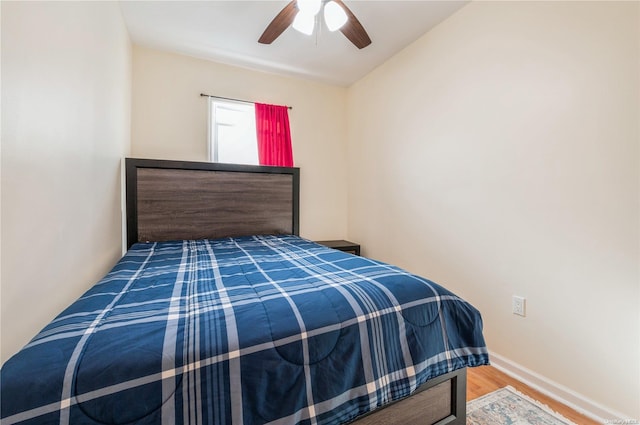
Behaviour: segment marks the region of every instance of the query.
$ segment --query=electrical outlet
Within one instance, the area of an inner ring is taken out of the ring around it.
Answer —
[[[513,314],[519,315],[525,317],[526,315],[526,299],[523,297],[518,296],[514,295],[512,299],[512,310]]]

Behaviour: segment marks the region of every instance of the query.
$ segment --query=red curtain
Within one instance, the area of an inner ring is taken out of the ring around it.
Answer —
[[[256,103],[255,106],[259,161],[260,165],[293,167],[293,159],[288,114],[288,107],[284,106],[272,105]]]

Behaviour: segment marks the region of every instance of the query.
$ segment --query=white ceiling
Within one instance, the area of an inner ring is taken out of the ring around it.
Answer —
[[[456,0],[439,1],[423,0],[404,1],[396,0],[344,0],[346,4],[361,22],[373,43],[360,51],[339,32],[331,33],[322,24],[311,37],[289,28],[270,45],[259,44],[257,40],[270,22],[287,4],[287,0],[248,1],[244,0],[226,1],[121,1],[123,16],[133,42],[139,45],[203,58],[223,63],[316,80],[347,87],[365,75],[469,2]]]

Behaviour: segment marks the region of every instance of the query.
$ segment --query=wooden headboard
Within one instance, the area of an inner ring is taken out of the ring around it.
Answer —
[[[155,241],[215,238],[261,234],[299,234],[299,168],[274,167],[194,162],[125,158],[127,248],[140,241]]]

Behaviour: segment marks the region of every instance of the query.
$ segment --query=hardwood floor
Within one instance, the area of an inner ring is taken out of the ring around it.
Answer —
[[[524,394],[548,406],[553,410],[570,420],[579,425],[598,425],[598,422],[590,419],[581,414],[518,381],[491,366],[482,366],[467,369],[467,400],[471,400],[491,392],[495,390],[509,385]]]

